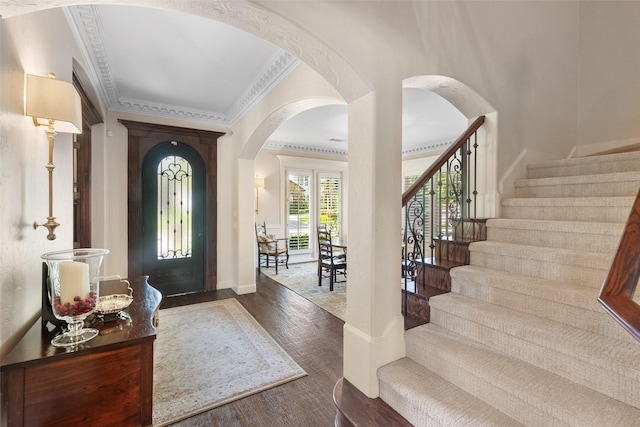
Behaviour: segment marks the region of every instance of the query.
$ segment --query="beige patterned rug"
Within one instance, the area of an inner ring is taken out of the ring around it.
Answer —
[[[317,262],[307,262],[309,263],[289,264],[289,270],[283,266],[279,266],[277,276],[274,268],[261,268],[261,272],[290,289],[344,321],[346,318],[346,284],[344,276],[338,274],[338,280],[343,281],[334,283],[334,290],[329,292],[329,278],[325,277],[322,281],[322,286],[318,286],[317,266]]]
[[[183,419],[306,375],[305,371],[281,348],[235,298],[160,310],[159,315],[159,324],[154,356],[153,417],[153,426],[165,426]]]

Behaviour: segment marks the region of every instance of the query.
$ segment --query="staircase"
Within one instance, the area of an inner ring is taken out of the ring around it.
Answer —
[[[487,220],[487,240],[470,244],[470,265],[451,269],[451,292],[430,298],[430,323],[406,331],[407,357],[382,367],[378,371],[381,398],[415,426],[436,425],[446,426],[513,425],[542,426],[557,425],[580,426],[640,426],[640,344],[604,312],[597,299],[640,184],[640,151],[540,163],[528,166],[528,179],[516,182],[516,197],[502,201],[502,219]]]

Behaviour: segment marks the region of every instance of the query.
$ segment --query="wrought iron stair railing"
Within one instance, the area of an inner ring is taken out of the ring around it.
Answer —
[[[477,167],[479,143],[478,138],[478,131],[485,121],[485,117],[480,115],[457,139],[402,195],[404,224],[403,228],[402,275],[404,283],[403,314],[407,314],[407,294],[419,294],[419,289],[427,286],[427,267],[457,262],[459,254],[458,246],[467,244],[471,241],[478,240],[478,234],[485,224],[477,219]]]

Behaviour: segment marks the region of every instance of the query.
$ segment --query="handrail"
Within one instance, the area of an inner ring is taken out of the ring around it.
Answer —
[[[479,116],[458,138],[445,152],[441,154],[438,158],[402,195],[402,206],[404,207],[420,190],[428,181],[456,152],[484,123],[485,119],[485,116]]]
[[[477,218],[477,208],[478,198],[477,183],[479,142],[478,129],[485,123],[485,117],[480,115],[452,144],[402,195],[403,209],[403,218],[402,275],[404,283],[403,315],[409,316],[409,293],[411,295],[412,313],[424,318],[424,294],[432,292],[436,288],[440,291],[449,291],[447,281],[437,277],[441,273],[435,273],[429,266],[438,266],[438,270],[468,263],[467,246],[471,241],[482,240],[485,224],[482,219]]]
[[[630,212],[627,222],[611,267],[601,289],[598,300],[603,306],[606,312],[612,316],[621,326],[635,338],[640,341],[640,306],[633,299],[640,275],[640,191],[639,191]]]

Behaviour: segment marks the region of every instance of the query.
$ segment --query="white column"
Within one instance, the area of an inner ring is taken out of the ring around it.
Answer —
[[[241,294],[251,293],[256,291],[256,276],[254,259],[256,250],[255,236],[254,175],[254,160],[238,159],[238,173],[237,180],[238,184],[237,195],[237,220],[238,228],[237,232],[238,250],[238,255],[236,260],[238,271],[238,282],[236,293]]]
[[[378,397],[379,390],[376,372],[378,368],[405,355],[404,324],[401,312],[401,289],[400,284],[401,248],[401,138],[402,88],[398,78],[398,85],[365,95],[349,104],[349,174],[348,193],[349,217],[347,310],[344,331],[344,377],[370,398]]]
[[[236,289],[238,281],[237,276],[237,269],[235,261],[238,254],[237,234],[238,226],[236,215],[237,209],[236,196],[237,192],[236,175],[236,154],[233,149],[234,145],[234,137],[229,133],[218,139],[217,152],[217,258],[217,289]]]

